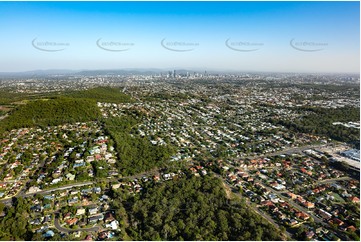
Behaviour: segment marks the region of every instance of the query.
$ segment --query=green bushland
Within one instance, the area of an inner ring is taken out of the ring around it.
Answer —
[[[25,127],[33,127],[37,126],[42,127],[57,125],[67,123],[82,122],[96,120],[101,118],[101,113],[94,100],[76,98],[67,98],[62,97],[54,99],[30,101],[24,105],[19,105],[18,107],[11,111],[9,116],[0,121],[0,132]]]
[[[350,143],[359,143],[359,129],[349,128],[345,127],[341,125],[333,125],[332,122],[342,122],[359,121],[360,115],[360,109],[355,107],[331,108],[306,107],[304,108],[296,108],[296,110],[303,112],[310,112],[309,114],[302,117],[302,118],[290,121],[291,120],[274,120],[276,119],[269,120],[273,123],[280,124],[294,131],[298,132],[314,134],[321,135],[328,137],[335,140]]]
[[[0,105],[8,105],[12,103],[13,102],[20,101],[26,99],[32,99],[30,98],[34,95],[31,94],[23,93],[17,93],[13,91],[15,90],[9,89],[1,89],[0,92]]]
[[[104,87],[98,87],[90,89],[86,90],[78,91],[73,91],[66,94],[68,96],[74,98],[85,98],[95,100],[98,102],[120,103],[126,103],[135,101],[130,97],[130,96],[123,93],[118,88]]]
[[[281,240],[280,231],[253,211],[242,201],[227,198],[223,187],[220,180],[210,176],[202,177],[192,176],[188,178],[185,177],[167,181],[159,184],[149,184],[145,185],[143,192],[139,195],[129,197],[125,203],[126,211],[129,221],[129,226],[126,230],[128,235],[134,240],[208,240],[212,241],[217,240],[236,240],[240,241],[245,240]]]
[[[173,153],[174,149],[172,146],[168,145],[161,146],[152,144],[147,137],[140,137],[133,129],[138,123],[141,118],[141,114],[137,114],[133,116],[129,114],[119,117],[105,119],[104,126],[107,133],[111,136],[115,143],[115,148],[117,152],[119,160],[117,165],[121,172],[124,176],[136,174],[145,171],[150,170],[157,167],[161,167],[170,157]]]

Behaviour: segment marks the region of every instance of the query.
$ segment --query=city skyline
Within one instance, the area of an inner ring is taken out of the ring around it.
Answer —
[[[3,37],[0,41],[0,72],[17,72],[35,70],[60,69],[85,70],[154,68],[163,69],[179,69],[227,71],[292,72],[337,73],[359,73],[360,60],[359,37],[359,2],[134,2],[0,2],[0,24]]]

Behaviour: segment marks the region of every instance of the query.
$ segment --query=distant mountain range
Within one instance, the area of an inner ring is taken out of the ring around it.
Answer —
[[[154,75],[162,73],[166,74],[175,70],[177,74],[186,74],[187,72],[191,73],[191,74],[195,72],[204,74],[205,71],[209,74],[236,74],[236,75],[249,73],[248,74],[272,75],[277,74],[298,74],[296,73],[286,73],[268,72],[246,71],[236,71],[232,70],[226,71],[227,70],[219,71],[209,70],[192,70],[172,68],[165,69],[149,68],[124,68],[122,69],[113,69],[105,70],[107,69],[93,70],[80,70],[58,69],[40,70],[36,70],[20,72],[0,72],[0,77],[5,78],[3,77],[10,78],[25,77],[29,78],[34,77],[60,76],[69,75],[89,76],[108,75],[119,75],[123,76],[136,75]],[[300,74],[308,74],[306,73],[297,73]],[[336,73],[330,74],[333,75]]]
[[[52,70],[38,70],[19,72],[0,72],[0,77],[29,77],[36,76],[36,77],[40,76],[59,75],[66,75],[73,74],[79,72],[79,71],[70,70],[54,69]]]
[[[104,70],[85,70],[75,73],[78,75],[92,76],[99,75],[149,75],[162,73],[166,72],[166,70],[156,69],[152,68],[150,69],[124,69]]]
[[[58,69],[40,70],[36,70],[20,72],[0,72],[0,77],[41,77],[61,75],[79,75],[86,76],[109,75],[122,75],[126,76],[131,75],[154,75],[162,73],[164,74],[168,74],[168,72],[172,72],[175,70],[177,74],[186,74],[187,72],[191,73],[191,74],[195,72],[204,74],[205,72],[208,74],[244,74],[246,71],[229,71],[223,70],[225,71],[205,70],[184,69],[170,68],[166,69],[150,68],[125,68],[121,69],[116,69],[84,70],[78,70]],[[246,72],[249,73],[257,73],[255,72]]]
[[[43,76],[64,75],[82,75],[86,76],[107,75],[149,75],[162,73],[166,73],[169,71],[173,71],[173,69],[158,69],[154,68],[144,69],[136,69],[124,68],[126,69],[121,69],[99,70],[76,70],[58,69],[42,70],[38,70],[19,72],[0,72],[0,77],[36,77]],[[194,71],[187,70],[181,69],[183,70],[176,70],[177,74],[181,73],[194,72]]]

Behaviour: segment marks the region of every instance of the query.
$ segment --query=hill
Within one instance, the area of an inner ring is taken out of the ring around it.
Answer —
[[[87,99],[76,98],[66,98],[62,97],[60,98],[31,101],[24,105],[20,105],[10,113],[11,114],[0,122],[0,132],[2,132],[18,128],[39,126],[41,127],[61,124],[66,123],[82,122],[96,120],[102,116],[96,104],[96,101]]]
[[[98,87],[92,89],[80,91],[76,91],[68,93],[67,96],[75,98],[85,98],[94,100],[98,102],[122,103],[133,102],[132,98],[130,96],[123,93],[118,88],[102,87]]]

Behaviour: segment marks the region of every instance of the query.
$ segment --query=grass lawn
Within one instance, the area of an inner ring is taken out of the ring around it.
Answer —
[[[345,201],[341,196],[336,193],[332,192],[330,195],[334,196],[335,200],[333,201],[340,203],[344,203]]]

